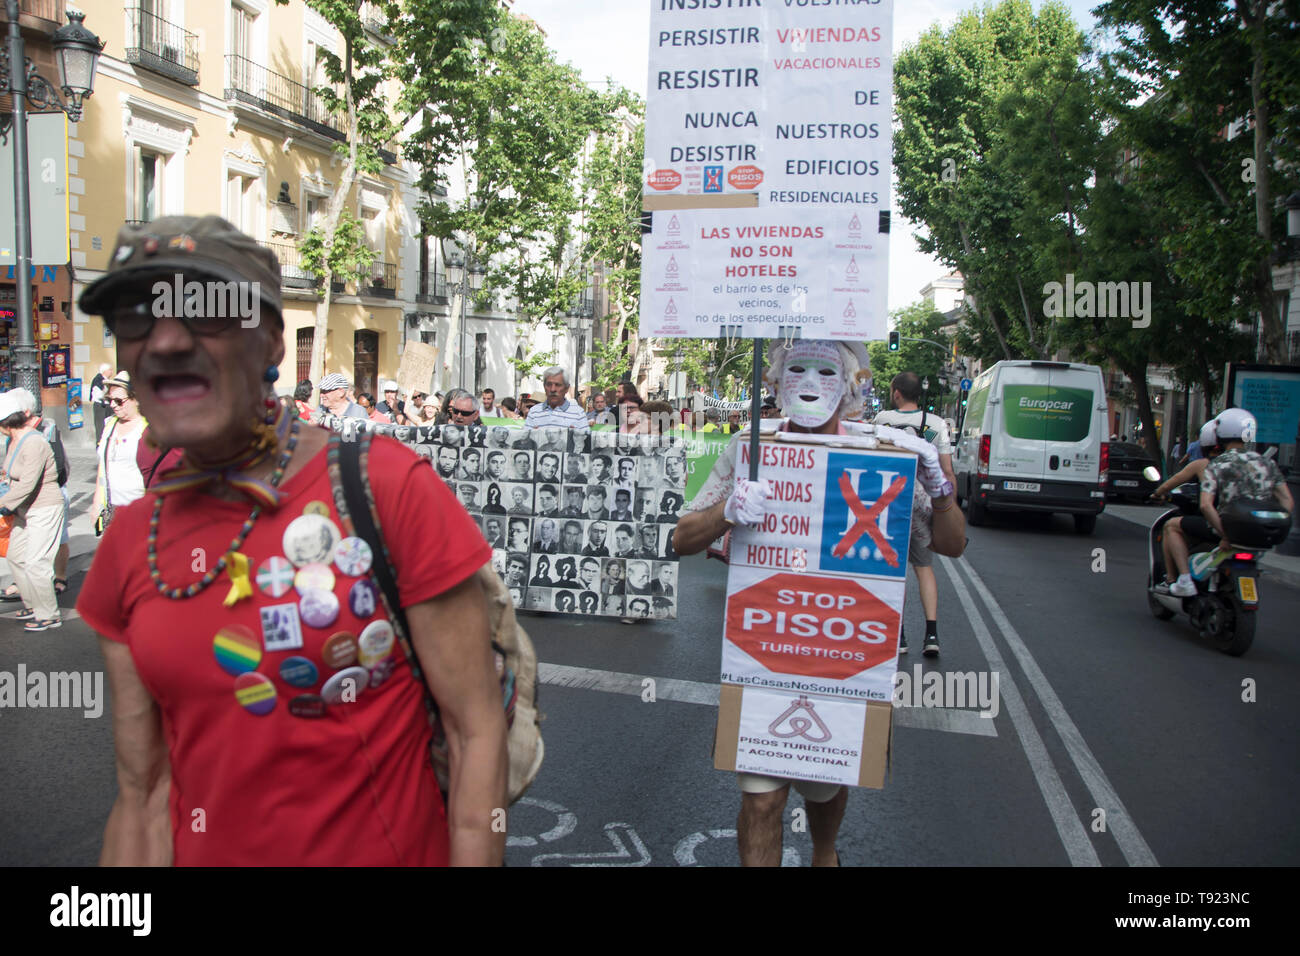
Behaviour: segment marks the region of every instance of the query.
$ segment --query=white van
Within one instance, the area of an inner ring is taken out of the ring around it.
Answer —
[[[970,525],[985,525],[989,511],[1030,511],[1073,514],[1077,533],[1090,534],[1104,507],[1108,468],[1107,407],[1103,375],[1097,366],[1047,361],[1000,361],[973,381],[959,435],[954,442],[953,465],[956,474],[958,499],[965,504]]]

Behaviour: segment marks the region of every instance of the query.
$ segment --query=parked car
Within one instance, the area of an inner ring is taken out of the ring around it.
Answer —
[[[1110,447],[1108,496],[1122,500],[1145,501],[1159,484],[1143,476],[1143,470],[1150,466],[1159,469],[1159,464],[1143,446],[1133,443],[1114,442]]]

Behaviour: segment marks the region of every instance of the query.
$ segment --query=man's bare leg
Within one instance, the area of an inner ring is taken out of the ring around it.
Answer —
[[[835,847],[838,834],[847,803],[848,787],[841,786],[834,798],[821,803],[805,800],[808,817],[809,829],[813,844],[813,855],[812,866],[816,867],[821,866],[830,867],[839,865]]]
[[[742,804],[737,823],[737,841],[742,866],[781,866],[782,844],[783,811],[788,798],[789,785],[774,791],[758,794],[742,792]]]

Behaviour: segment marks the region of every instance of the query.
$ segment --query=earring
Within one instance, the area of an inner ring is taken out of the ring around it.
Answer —
[[[277,366],[268,366],[263,376],[265,381],[269,383],[273,383],[278,380],[280,373]]]

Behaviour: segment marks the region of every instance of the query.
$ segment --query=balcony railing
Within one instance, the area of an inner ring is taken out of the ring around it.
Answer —
[[[126,61],[191,86],[198,85],[198,70],[197,35],[186,31],[181,27],[139,7],[128,8],[128,25]]]
[[[345,139],[340,119],[328,111],[321,99],[308,87],[267,69],[243,56],[231,54],[226,56],[227,78],[225,97],[227,101],[249,104],[337,140]]]
[[[372,274],[368,282],[363,287],[363,292],[368,295],[387,298],[396,298],[398,269],[395,263],[384,262],[376,259],[372,265]]]
[[[446,278],[444,273],[436,271],[421,271],[418,275],[418,290],[415,297],[417,303],[443,305],[448,304]]]
[[[302,267],[300,251],[297,246],[288,243],[260,242],[259,244],[271,250],[280,262],[282,287],[288,289],[315,290],[320,286],[320,280],[314,274]]]

